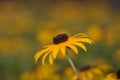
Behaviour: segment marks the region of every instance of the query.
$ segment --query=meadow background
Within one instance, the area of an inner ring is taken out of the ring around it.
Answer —
[[[68,72],[63,75],[64,70],[65,70],[71,67],[70,66],[67,60],[62,56],[58,56],[58,58],[54,61],[54,65],[52,66],[48,64],[47,65],[47,66],[42,67],[41,65],[41,61],[40,59],[38,64],[34,64],[34,54],[43,46],[47,44],[52,42],[53,37],[59,33],[60,32],[65,32],[69,34],[69,36],[72,36],[78,33],[84,33],[88,35],[91,39],[95,41],[95,44],[91,45],[86,44],[88,51],[86,52],[82,51],[79,47],[79,56],[74,54],[75,53],[71,54],[72,59],[74,63],[78,69],[85,65],[102,65],[98,63],[110,64],[113,68],[110,72],[115,72],[120,69],[120,0],[11,0],[13,1],[0,0],[0,80],[68,80],[65,78],[65,74],[71,77]],[[35,74],[39,76],[35,77],[32,75]],[[51,78],[52,75],[55,78]],[[38,66],[39,64],[39,68],[38,70]]]

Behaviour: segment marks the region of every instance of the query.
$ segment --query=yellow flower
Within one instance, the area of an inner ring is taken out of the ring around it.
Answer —
[[[104,79],[107,80],[120,80],[120,70],[116,73],[112,73],[108,74],[106,78]]]
[[[64,70],[64,74],[63,75],[68,79],[66,80],[71,80],[71,76],[75,75],[73,70],[71,69],[73,68],[67,68]]]
[[[103,30],[99,25],[95,24],[93,25],[91,25],[88,29],[87,31],[88,35],[91,35],[91,38],[95,41],[97,41],[102,40],[103,36]]]
[[[98,80],[98,77],[100,77],[102,78],[101,74],[102,76],[102,71],[99,70],[101,69],[96,68],[92,68],[89,66],[84,67],[83,70],[82,68],[80,73],[79,73],[81,76],[82,80],[90,80],[88,79],[93,80]],[[72,80],[77,80],[78,79],[76,75],[75,74],[72,78]]]
[[[88,65],[81,68],[79,73],[81,76],[82,80],[103,80],[105,77],[105,73],[109,70],[111,70],[111,66],[109,64],[101,63],[97,62],[100,64],[96,65]],[[71,80],[77,80],[78,79],[76,75],[74,75]],[[94,64],[95,64],[95,63],[94,62]],[[106,69],[106,70],[105,71],[105,69]]]
[[[35,66],[30,70],[23,73],[22,73],[20,78],[22,78],[19,80],[60,80],[60,75],[56,74],[56,72],[57,66],[53,66],[46,64],[45,66],[41,66],[39,65]]]
[[[59,51],[59,49],[64,57],[66,54],[66,49],[69,48],[73,50],[77,55],[78,53],[78,49],[75,47],[78,46],[84,50],[85,51],[87,51],[87,49],[85,45],[84,46],[83,42],[91,44],[94,42],[92,40],[88,38],[88,36],[82,33],[80,34],[78,34],[72,37],[68,37],[68,35],[64,33],[65,34],[60,34],[53,38],[53,44],[48,45],[43,47],[44,48],[40,50],[40,51],[36,53],[34,57],[36,63],[38,61],[39,57],[43,55],[42,62],[43,65],[45,65],[45,60],[48,55],[49,55],[49,63],[52,64],[53,64],[53,61],[56,57]]]

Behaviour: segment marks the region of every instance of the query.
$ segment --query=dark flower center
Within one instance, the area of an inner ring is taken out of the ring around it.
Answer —
[[[83,67],[79,70],[82,71],[86,71],[92,68],[91,66],[87,65]]]
[[[54,44],[58,44],[64,42],[68,40],[68,35],[64,33],[65,34],[60,34],[53,38],[53,42]]]
[[[117,73],[117,79],[120,79],[120,69]]]

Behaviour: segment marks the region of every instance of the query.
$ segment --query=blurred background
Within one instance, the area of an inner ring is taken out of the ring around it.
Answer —
[[[73,53],[71,56],[72,59],[77,68],[80,68],[81,66],[88,65],[101,65],[101,63],[105,62],[105,64],[110,64],[113,68],[111,72],[115,72],[119,69],[120,69],[120,37],[120,0],[65,0],[16,0],[8,1],[4,0],[0,0],[0,80],[70,80],[65,77],[65,74],[69,74],[69,70],[70,66],[66,59],[62,56],[58,56],[58,58],[54,61],[54,65],[52,66],[48,64],[47,65],[47,66],[42,67],[41,64],[41,60],[39,60],[39,64],[35,64],[34,61],[34,54],[43,46],[47,44],[52,43],[52,40],[54,36],[60,33],[66,33],[70,36],[72,36],[78,33],[84,33],[88,35],[91,39],[95,41],[95,44],[91,45],[85,44],[87,46],[88,50],[89,51],[85,52],[80,49],[79,50],[79,56],[78,56]],[[50,75],[53,76],[55,77],[51,79]],[[68,69],[68,73],[66,73],[66,69]],[[37,77],[34,75],[38,75]]]

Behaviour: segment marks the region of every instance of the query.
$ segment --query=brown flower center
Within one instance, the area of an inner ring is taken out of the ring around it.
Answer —
[[[79,70],[82,71],[86,71],[92,68],[91,66],[87,65],[83,67]]]
[[[120,69],[117,73],[117,79],[120,79]]]
[[[58,44],[64,42],[68,40],[68,35],[64,33],[65,34],[60,34],[53,38],[53,42],[54,44]]]

